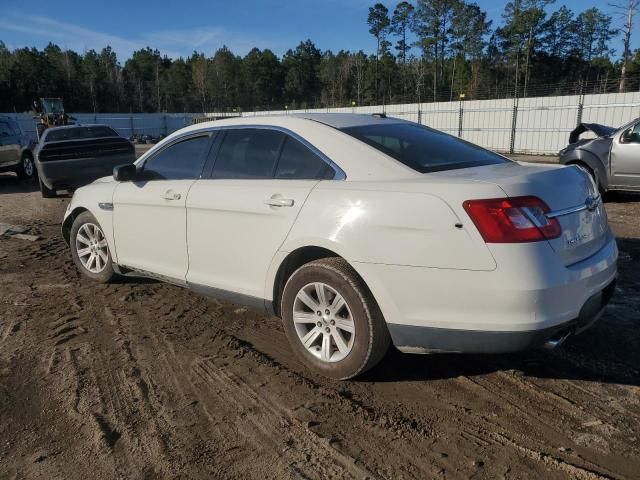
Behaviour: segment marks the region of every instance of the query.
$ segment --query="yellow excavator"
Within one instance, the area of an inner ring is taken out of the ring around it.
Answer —
[[[36,127],[38,138],[39,139],[44,131],[48,128],[55,126],[73,125],[76,119],[66,114],[64,108],[63,102],[61,98],[40,98],[39,100],[33,102],[34,109],[37,114],[34,119],[38,120]]]

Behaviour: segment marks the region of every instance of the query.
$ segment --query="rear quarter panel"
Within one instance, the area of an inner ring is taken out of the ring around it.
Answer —
[[[386,191],[365,182],[345,182],[323,181],[312,191],[281,250],[288,252],[307,245],[320,246],[334,251],[349,261],[423,267],[474,270],[493,270],[497,265],[472,223],[465,221],[438,195],[424,192],[395,190],[391,187]]]

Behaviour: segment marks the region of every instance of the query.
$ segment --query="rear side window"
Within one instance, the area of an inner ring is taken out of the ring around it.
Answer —
[[[227,130],[215,162],[212,177],[217,178],[253,178],[258,179],[273,178],[274,171],[285,135],[279,131],[264,129],[233,129]]]
[[[160,152],[145,162],[143,170],[143,178],[146,180],[172,180],[195,179],[199,178],[202,170],[205,155],[205,151],[209,144],[210,135],[201,135],[203,136],[192,137],[171,145]]]
[[[345,128],[340,130],[388,155],[418,172],[425,173],[504,163],[509,162],[499,155],[452,136],[420,125],[408,123],[391,123],[387,124],[376,124]]]
[[[277,167],[275,178],[282,179],[329,179],[334,177],[335,173],[331,167],[317,155],[299,141],[291,137],[287,136]]]

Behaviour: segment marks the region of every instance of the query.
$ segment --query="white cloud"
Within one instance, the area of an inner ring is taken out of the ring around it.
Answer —
[[[270,48],[279,53],[283,48],[282,39],[272,42],[257,38],[250,38],[240,32],[236,33],[228,31],[224,28],[215,26],[172,30],[162,30],[151,32],[143,32],[131,37],[126,37],[99,31],[41,16],[27,16],[14,13],[0,15],[0,39],[3,31],[12,32],[12,45],[36,46],[42,48],[50,41],[57,44],[62,48],[68,48],[80,53],[92,49],[99,50],[108,45],[118,54],[118,58],[123,61],[130,57],[134,51],[149,46],[172,58],[187,57],[195,50],[211,55],[219,48],[226,44],[237,55],[245,55],[252,47]]]

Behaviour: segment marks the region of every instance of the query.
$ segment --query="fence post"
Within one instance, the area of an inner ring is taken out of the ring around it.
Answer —
[[[421,105],[422,104],[418,103],[418,124],[422,124],[422,114]]]
[[[517,124],[518,102],[518,97],[517,92],[514,98],[512,114],[512,121],[510,141],[509,151],[510,155],[514,153],[515,142],[516,128]]]
[[[463,123],[463,113],[464,115],[463,102],[464,96],[460,94],[459,107],[459,118],[458,133],[458,137],[460,138],[462,137]]]
[[[168,135],[167,118],[166,112],[163,116],[163,132],[166,137]]]
[[[130,126],[131,132],[131,136],[133,136],[135,135],[134,126],[133,114],[131,112],[130,115],[130,122],[131,128]]]
[[[583,84],[581,80],[579,90],[580,91],[579,96],[579,102],[577,112],[576,122],[576,126],[580,125],[582,122],[583,111],[584,105],[584,97]]]

